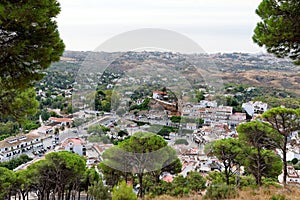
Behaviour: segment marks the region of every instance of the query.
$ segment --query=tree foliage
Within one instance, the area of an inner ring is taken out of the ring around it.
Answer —
[[[272,135],[270,135],[271,140],[272,140],[276,147],[282,151],[282,159],[284,167],[283,171],[284,173],[283,179],[283,183],[286,184],[287,170],[287,151],[288,137],[295,131],[299,130],[300,128],[300,109],[294,109],[279,107],[275,108],[274,108],[267,111],[262,115],[262,119],[266,121],[272,129]]]
[[[261,46],[265,46],[268,52],[274,54],[279,57],[288,57],[295,61],[295,64],[300,64],[300,27],[299,23],[300,19],[300,2],[297,0],[263,0],[260,4],[255,13],[262,19],[258,23],[255,29],[253,38],[254,42]]]
[[[26,1],[9,1],[5,0],[0,2],[0,61],[1,65],[0,72],[0,114],[5,116],[9,115],[19,119],[24,117],[28,114],[34,113],[37,107],[37,103],[34,91],[28,88],[33,87],[36,82],[42,79],[43,75],[43,70],[49,67],[51,62],[58,61],[64,49],[64,45],[59,36],[56,21],[53,19],[60,13],[60,8],[59,4],[56,0],[42,1],[36,1],[32,0]]]
[[[27,88],[33,86],[34,82],[40,80],[43,76],[42,70],[48,68],[53,61],[58,61],[64,49],[64,45],[59,36],[56,21],[53,19],[60,13],[60,5],[56,0],[42,1],[36,1],[32,0],[28,1],[6,1],[1,1],[0,8],[0,56],[1,69],[0,70],[0,81],[5,84],[7,88]]]
[[[100,125],[92,125],[94,126],[89,126],[87,132],[87,133],[91,134],[89,133],[97,133],[98,135],[102,135],[109,131],[110,131],[110,129],[104,126]]]
[[[101,179],[97,181],[94,181],[92,185],[90,186],[88,190],[88,194],[94,199],[92,200],[106,200],[110,199],[109,193],[108,192],[108,188],[105,186],[104,185],[102,179]]]
[[[264,150],[269,147],[274,147],[273,141],[270,140],[269,135],[272,134],[273,129],[269,127],[268,124],[258,121],[253,121],[244,124],[240,124],[237,128],[239,135],[239,139],[240,139],[250,146],[244,146],[244,151],[246,155],[247,159],[245,159],[245,164],[247,168],[247,171],[254,175],[257,184],[262,186],[262,176],[269,177],[269,172],[272,171],[270,163],[268,161],[274,162],[274,166],[279,166],[279,171],[278,176],[281,172],[281,163],[280,158],[270,151]],[[271,161],[273,160],[269,158],[273,158],[275,160]],[[276,169],[278,172],[278,168],[276,168]]]
[[[23,164],[28,162],[32,160],[32,158],[30,158],[27,154],[24,154],[20,155],[20,156],[16,158],[12,158],[11,160],[3,162],[0,163],[0,167],[4,167],[8,169],[12,170]]]
[[[112,196],[112,200],[137,200],[137,196],[136,195],[133,191],[133,187],[131,186],[127,186],[126,182],[124,181],[123,181],[118,184],[118,185],[113,188]]]
[[[128,174],[137,175],[140,187],[139,190],[139,196],[143,197],[144,193],[144,189],[143,185],[144,175],[146,173],[152,172],[155,177],[159,176],[162,171],[161,170],[169,165],[177,165],[176,161],[177,157],[175,150],[168,146],[166,141],[161,137],[152,133],[142,132],[138,132],[129,138],[121,142],[116,146],[105,151],[103,155],[104,160],[102,165],[107,165],[108,168],[103,166],[100,168],[104,168],[105,171],[103,171],[105,177],[111,177],[121,175],[125,176],[125,180]],[[177,168],[169,166],[169,168],[176,172]],[[114,179],[109,179],[112,181]]]
[[[0,81],[0,116],[3,117],[7,117],[11,116],[16,119],[20,122],[24,122],[27,117],[31,115],[34,115],[37,111],[38,106],[38,102],[35,98],[35,93],[34,89],[30,88],[23,91],[18,90],[14,89],[8,90],[2,87],[1,84],[1,78]]]
[[[76,154],[69,152],[64,151],[60,152],[54,152],[46,155],[45,160],[41,160],[32,164],[28,168],[32,177],[32,186],[38,193],[38,199],[46,199],[51,193],[56,194],[60,198],[63,196],[66,189],[70,187],[69,192],[74,188],[78,188],[81,179],[83,178],[85,170],[85,162],[84,158]],[[70,193],[66,194],[70,196]]]
[[[224,171],[226,178],[226,184],[229,185],[229,179],[232,174],[233,174],[232,168],[236,165],[240,165],[242,162],[243,152],[242,148],[242,144],[239,140],[231,138],[227,138],[229,139],[224,139],[215,141],[212,145],[211,147],[212,152],[211,153],[215,156],[220,160],[221,160],[224,166],[225,171]]]
[[[12,186],[12,184],[15,180],[15,176],[13,172],[6,168],[0,167],[0,199],[7,199],[9,191]]]

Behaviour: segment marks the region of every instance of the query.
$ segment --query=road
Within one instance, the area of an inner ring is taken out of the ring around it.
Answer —
[[[117,117],[108,116],[104,116],[106,117],[96,118],[96,119],[89,122],[83,124],[78,127],[66,129],[65,130],[60,132],[59,137],[59,142],[61,142],[65,140],[67,138],[78,137],[82,138],[88,136],[87,129],[88,127],[96,124],[100,124],[104,126],[107,126],[113,119],[115,122],[116,118]]]

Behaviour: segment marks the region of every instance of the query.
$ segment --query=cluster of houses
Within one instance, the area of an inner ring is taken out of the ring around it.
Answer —
[[[208,101],[204,100],[197,104],[187,104],[183,105],[182,112],[182,116],[193,118],[200,118],[204,120],[204,124],[206,125],[210,125],[218,123],[221,124],[227,124],[230,126],[234,127],[241,123],[246,122],[246,113],[238,113],[240,112],[233,113],[233,107],[220,105],[218,107],[217,102],[213,101]],[[197,128],[196,124],[189,124],[188,129],[196,130]]]
[[[55,128],[59,128],[62,126],[67,126],[71,124],[73,119],[69,118],[62,118],[50,117],[48,121],[49,121],[49,125],[39,127],[37,130],[34,130],[29,133],[25,134],[21,134],[14,136],[9,137],[1,141],[0,142],[0,161],[7,160],[8,160],[14,157],[17,157],[23,153],[36,151],[34,150],[39,149],[44,149],[44,146],[43,141],[48,134],[50,134],[54,133]]]
[[[32,133],[27,133],[29,134],[21,134],[16,136],[12,136],[7,138],[4,140],[0,141],[0,161],[10,159],[8,158],[16,157],[21,154],[39,147],[43,146],[42,142],[42,138],[40,135]]]

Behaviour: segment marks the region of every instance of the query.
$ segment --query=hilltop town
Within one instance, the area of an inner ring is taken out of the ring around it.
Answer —
[[[22,128],[22,133],[8,137],[0,142],[1,154],[1,162],[10,160],[26,153],[33,160],[20,166],[14,170],[24,169],[31,163],[41,159],[45,154],[64,150],[76,153],[86,157],[87,166],[95,166],[103,160],[102,155],[105,150],[137,132],[152,132],[162,136],[176,151],[182,164],[181,175],[186,176],[191,171],[197,171],[206,174],[215,170],[222,171],[224,167],[216,157],[209,156],[205,150],[205,145],[215,140],[227,138],[238,138],[236,127],[240,124],[255,119],[272,107],[267,100],[259,98],[263,95],[272,95],[277,98],[298,99],[298,94],[294,92],[299,89],[299,85],[295,83],[299,80],[297,70],[290,62],[267,55],[256,55],[236,53],[230,54],[201,54],[189,55],[167,52],[96,53],[88,52],[70,52],[66,51],[63,58],[44,73],[48,75],[35,87],[38,100],[40,104],[40,110],[36,119],[31,121],[36,125],[27,130]],[[289,137],[289,142],[287,160],[300,159],[300,143],[297,131]],[[300,183],[300,175],[291,165],[288,181],[294,184]],[[262,75],[266,69],[270,74],[275,73],[285,74],[286,78],[267,76]],[[174,175],[167,172],[160,177],[164,180],[172,181]],[[251,77],[244,77],[246,73],[255,72]],[[102,67],[108,61],[110,65]],[[295,107],[300,105],[290,103]],[[243,79],[236,78],[242,75]]]

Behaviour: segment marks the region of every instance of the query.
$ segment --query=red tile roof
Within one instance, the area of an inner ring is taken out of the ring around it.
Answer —
[[[72,119],[68,118],[62,118],[50,117],[49,120],[52,121],[63,123],[61,122],[67,122],[71,123],[72,121]]]
[[[166,95],[167,93],[166,92],[155,90],[157,91],[153,91],[154,94]]]

